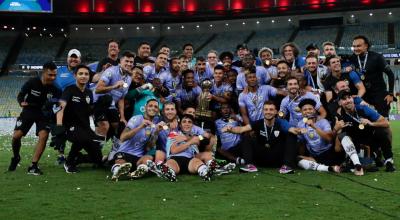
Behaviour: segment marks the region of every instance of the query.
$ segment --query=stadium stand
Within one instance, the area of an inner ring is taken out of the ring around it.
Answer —
[[[0,88],[2,88],[0,91],[0,117],[17,117],[21,111],[21,108],[16,100],[17,95],[22,85],[30,78],[28,77],[5,76],[4,76],[0,78]]]
[[[20,52],[18,57],[16,63],[23,64],[42,64],[46,62],[54,59],[62,41],[63,41],[63,37],[42,37],[36,36],[38,37],[30,37],[26,38]]]
[[[316,44],[319,45],[320,49],[322,49],[321,45],[322,45],[323,42],[328,41],[334,42],[338,31],[338,27],[331,27],[327,28],[320,28],[308,29],[300,30],[297,36],[294,41],[301,49],[304,56],[306,53],[305,49],[311,42]]]
[[[1,31],[0,34],[0,65],[2,65],[5,60],[10,49],[17,35],[17,32],[9,31]]]
[[[269,48],[278,50],[283,43],[287,42],[293,30],[285,28],[286,29],[272,29],[260,31],[257,31],[255,35],[253,37],[248,44],[248,45],[250,49],[257,48],[259,49],[263,47],[271,47]]]

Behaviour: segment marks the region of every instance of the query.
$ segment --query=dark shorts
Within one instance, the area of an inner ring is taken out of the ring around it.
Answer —
[[[131,171],[134,170],[136,170],[136,165],[138,161],[140,158],[141,157],[134,156],[134,155],[122,152],[119,152],[114,155],[114,162],[118,159],[122,159],[126,161],[127,162],[131,163],[132,165]]]
[[[313,156],[313,157],[318,163],[323,164],[328,166],[339,165],[343,163],[345,159],[345,152],[343,151],[339,152],[335,152],[334,147],[333,145],[330,149],[322,153],[317,156]]]
[[[25,136],[29,131],[33,124],[35,123],[36,127],[36,136],[38,136],[38,133],[43,130],[50,131],[50,127],[48,121],[41,113],[33,112],[27,112],[23,111],[18,118],[17,117],[16,124],[14,130],[20,130],[23,132],[23,136]]]
[[[189,168],[189,164],[192,159],[193,158],[189,158],[181,156],[174,156],[170,157],[170,159],[175,160],[177,162],[180,169],[180,172],[178,173],[189,173],[188,166]]]
[[[103,137],[98,135],[90,128],[85,128],[78,126],[72,126],[68,128],[66,128],[66,136],[67,140],[73,143],[95,143],[99,145],[99,148],[101,143],[105,141]]]
[[[98,101],[95,103],[94,108],[94,120],[96,127],[98,122],[103,121],[107,121],[111,123],[118,122],[119,122],[119,114],[118,109],[112,107],[111,106],[110,98],[112,102],[112,96],[111,98],[108,94],[103,96],[99,97]]]

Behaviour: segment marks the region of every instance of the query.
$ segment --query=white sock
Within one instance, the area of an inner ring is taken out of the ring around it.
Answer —
[[[387,162],[389,162],[393,164],[394,164],[394,162],[393,158],[389,158],[385,160],[384,164],[386,165]]]
[[[329,170],[329,166],[324,165],[313,161],[303,159],[298,162],[298,166],[306,170],[315,170],[323,172],[328,172]]]
[[[119,169],[120,168],[120,164],[114,164],[111,169],[111,171],[113,174],[115,169]]]
[[[202,164],[198,169],[198,173],[200,176],[204,175],[207,171],[207,166],[204,164]]]
[[[357,152],[353,143],[349,137],[348,136],[344,136],[341,142],[341,143],[346,153],[350,158],[354,165],[361,164],[359,160],[359,158]]]

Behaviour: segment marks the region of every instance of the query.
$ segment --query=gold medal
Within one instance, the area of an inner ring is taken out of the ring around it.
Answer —
[[[361,77],[361,80],[365,80],[365,75],[361,75],[360,79]]]
[[[314,137],[314,133],[313,132],[309,132],[309,134],[308,134],[311,139],[315,138]]]
[[[359,124],[358,128],[361,130],[363,130],[365,128],[364,124]]]
[[[308,118],[305,117],[301,120],[305,123],[308,121]]]
[[[151,132],[151,130],[150,129],[146,129],[145,131],[145,135],[148,136],[150,136]]]
[[[281,110],[278,114],[279,117],[283,118],[284,116],[284,114]]]
[[[300,112],[302,110],[298,107],[299,106],[295,107],[295,111],[298,112]]]
[[[164,129],[162,130],[168,130],[168,126],[166,125],[165,124],[162,128]]]
[[[266,148],[270,148],[270,144],[266,143],[265,146]]]
[[[231,123],[235,122],[234,121],[234,120],[230,118],[228,122]]]
[[[271,64],[270,60],[266,60],[265,62],[266,66],[269,66]]]

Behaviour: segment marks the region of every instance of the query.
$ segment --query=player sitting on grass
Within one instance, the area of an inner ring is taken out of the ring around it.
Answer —
[[[153,156],[145,155],[149,143],[152,144],[151,140],[153,136],[157,136],[159,132],[164,124],[163,122],[156,124],[159,109],[157,100],[151,99],[147,101],[145,108],[145,112],[144,116],[140,115],[134,116],[130,119],[120,138],[121,144],[117,152],[114,157],[116,163],[111,167],[112,176],[112,180],[117,181],[120,176],[127,174],[132,178],[139,178],[145,175],[148,170],[147,161],[153,159]],[[135,170],[133,172],[129,173],[131,170]]]
[[[326,119],[320,118],[317,116],[316,105],[317,105],[315,101],[311,99],[303,99],[298,105],[301,110],[303,120],[298,122],[298,128],[300,132],[299,136],[299,140],[305,144],[305,150],[306,152],[299,156],[298,166],[306,170],[314,170],[326,172],[330,171],[333,172],[340,172],[340,168],[338,165],[342,163],[344,159],[344,155],[340,147],[336,148],[332,145],[333,139],[333,133],[330,124]]]
[[[169,167],[173,169],[176,174],[183,173],[189,173],[194,174],[198,173],[201,178],[206,181],[210,181],[216,167],[216,163],[212,158],[212,152],[206,152],[198,153],[198,147],[204,139],[201,135],[197,136],[192,136],[192,130],[194,119],[192,115],[185,114],[182,118],[180,124],[180,129],[178,133],[172,137],[168,137],[170,140],[171,144],[167,143],[166,150],[167,159],[166,164]],[[196,153],[198,155],[195,157]]]

